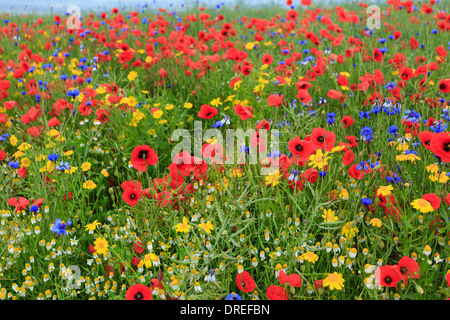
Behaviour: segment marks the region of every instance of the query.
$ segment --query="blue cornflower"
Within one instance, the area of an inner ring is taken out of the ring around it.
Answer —
[[[401,176],[399,174],[395,173],[391,176],[387,176],[386,178],[390,183],[394,183],[393,182],[397,184],[397,183],[401,181]]]
[[[67,235],[66,227],[70,225],[71,225],[71,220],[69,217],[69,221],[66,223],[62,223],[61,219],[56,219],[55,222],[51,228],[51,231],[59,235]]]
[[[32,212],[36,212],[39,211],[39,206],[35,205],[34,205],[30,207],[30,211]]]
[[[369,198],[362,198],[362,204],[366,206],[368,206],[372,204],[372,200]]]
[[[63,161],[59,162],[59,166],[55,166],[55,169],[58,170],[64,171],[65,170],[70,170],[71,167],[68,162],[61,162]]]
[[[11,168],[16,169],[20,167],[18,166],[20,166],[18,162],[14,161],[10,161],[8,164]]]
[[[388,128],[388,131],[391,135],[395,135],[398,129],[398,127],[394,125],[392,125]]]
[[[366,127],[368,126],[361,128],[361,138],[362,136],[363,140],[368,141],[372,140],[373,129],[370,127]]]
[[[275,150],[271,152],[270,152],[268,156],[269,157],[279,157],[281,156],[281,152],[279,150]]]
[[[238,294],[233,292],[229,294],[228,294],[226,298],[224,299],[227,300],[242,300],[242,297]]]
[[[51,154],[48,156],[48,160],[52,161],[56,161],[59,157],[59,155],[57,154]]]
[[[365,118],[370,119],[370,111],[364,112],[365,111],[360,111],[359,113],[360,119],[364,119]]]
[[[328,123],[328,124],[332,124],[335,122],[335,118],[336,114],[333,112],[329,113],[327,113],[327,119],[326,119]]]

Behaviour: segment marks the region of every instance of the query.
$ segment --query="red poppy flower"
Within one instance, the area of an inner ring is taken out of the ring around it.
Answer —
[[[353,125],[354,121],[355,120],[351,117],[347,115],[345,115],[341,121],[341,122],[344,126],[344,128],[346,128]]]
[[[302,103],[307,104],[312,101],[312,97],[310,95],[307,90],[301,90],[303,89],[297,91],[299,92],[296,95],[296,96]]]
[[[278,109],[281,104],[284,96],[282,95],[274,94],[272,94],[268,96],[267,101],[269,106],[276,106]]]
[[[403,68],[399,70],[400,77],[401,79],[406,81],[412,79],[414,75],[413,70],[411,68],[407,67],[403,67]]]
[[[133,207],[137,204],[139,200],[141,195],[141,191],[139,189],[131,188],[126,188],[123,193],[122,196],[123,200],[128,204]]]
[[[289,10],[286,14],[286,20],[295,20],[297,18],[298,14],[299,13],[295,10]]]
[[[135,169],[141,172],[145,172],[147,168],[147,166],[156,164],[158,160],[158,157],[155,152],[150,146],[146,145],[141,145],[135,147],[131,155],[131,163]]]
[[[54,117],[48,121],[48,126],[51,127],[57,126],[61,124],[58,118]]]
[[[355,158],[355,156],[352,150],[348,149],[344,154],[342,161],[344,165],[349,166],[354,162]]]
[[[440,132],[440,133],[435,134],[430,143],[430,150],[444,162],[450,162],[450,136],[448,133],[444,132]]]
[[[439,90],[443,93],[450,93],[450,78],[448,79],[442,79],[439,83]]]
[[[413,259],[409,257],[405,256],[399,260],[396,270],[405,284],[407,284],[408,278],[409,277],[413,279],[419,279],[420,275],[420,267],[418,263]]]
[[[25,167],[21,167],[21,168],[17,170],[18,175],[23,179],[26,177],[27,173],[27,168]]]
[[[323,288],[323,280],[325,279],[320,279],[322,280],[314,280],[314,285],[316,289],[317,290],[321,288]]]
[[[430,203],[434,210],[437,210],[440,206],[440,197],[433,193],[429,193],[422,196],[422,198]]]
[[[334,148],[336,136],[335,135],[332,131],[329,132],[324,129],[320,127],[312,129],[312,138],[311,140],[316,147],[317,148],[325,148],[326,151],[330,151]]]
[[[256,284],[254,280],[251,275],[248,272],[244,271],[242,272],[237,274],[236,279],[236,283],[238,287],[241,291],[248,292],[253,292],[256,288]]]
[[[265,119],[264,119],[259,122],[258,123],[255,127],[256,131],[257,130],[263,129],[267,131],[270,129],[270,122]]]
[[[122,190],[126,190],[128,188],[134,188],[140,190],[142,188],[141,183],[137,180],[129,180],[131,181],[126,181],[122,182],[121,186]]]
[[[291,286],[296,287],[301,287],[302,283],[302,279],[300,275],[296,274],[287,275],[282,269],[279,274],[279,280],[282,286],[283,285],[284,287],[285,283],[289,283]]]
[[[428,131],[423,131],[419,133],[419,138],[421,142],[424,147],[431,151],[431,147],[430,145],[431,141],[433,138],[435,134],[435,133]]]
[[[200,111],[198,112],[198,116],[201,118],[206,119],[210,119],[214,117],[218,112],[218,111],[216,108],[206,104],[204,105],[202,105]]]
[[[383,286],[388,287],[395,287],[397,290],[397,283],[401,280],[400,276],[396,270],[397,267],[393,265],[387,265],[385,266],[381,266],[376,269],[375,274],[378,283]]]
[[[273,61],[273,57],[269,54],[264,54],[263,59],[262,57],[263,64],[270,65],[271,65]]]
[[[133,248],[136,253],[140,254],[144,251],[144,247],[141,241],[137,241],[136,243],[133,243]]]
[[[134,256],[131,261],[131,262],[134,266],[138,266],[140,263],[141,259],[135,256]]]
[[[358,170],[357,167],[359,165],[355,164],[349,168],[349,175],[353,178],[359,180],[363,179],[364,175],[364,171],[362,170]]]
[[[131,286],[130,286],[126,292],[125,296],[126,300],[152,300],[152,290],[148,287],[144,285],[140,284],[135,284]]]
[[[314,145],[310,142],[305,141],[300,139],[299,137],[295,137],[295,138],[289,141],[288,144],[289,150],[293,155],[292,161],[296,164],[297,164],[302,161],[306,161],[308,160],[310,155],[314,150]]]
[[[355,136],[346,136],[345,139],[345,141],[347,141],[346,145],[348,145],[350,147],[356,147],[358,145],[359,139]]]
[[[307,180],[311,183],[315,183],[317,181],[318,175],[318,170],[314,168],[309,168],[301,173],[300,176],[302,179],[303,180]]]
[[[274,285],[272,285],[267,288],[266,295],[269,300],[288,300],[288,296],[287,289],[284,288],[280,286]]]
[[[382,62],[383,58],[383,55],[381,51],[377,48],[373,50],[372,51],[372,55],[374,60],[378,62]]]
[[[242,121],[247,119],[251,119],[253,116],[253,108],[251,107],[245,107],[239,104],[238,104],[234,107],[233,108],[234,110],[238,115]]]

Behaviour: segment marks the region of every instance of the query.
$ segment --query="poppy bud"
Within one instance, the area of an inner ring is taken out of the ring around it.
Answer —
[[[360,157],[364,155],[365,151],[366,150],[364,150],[360,152],[359,155]]]
[[[376,197],[375,200],[375,205],[378,206],[380,201],[380,198]]]
[[[377,241],[377,245],[378,245],[380,249],[382,249],[386,246],[385,245],[384,243],[381,239]]]
[[[295,294],[295,287],[294,287],[291,285],[289,285],[289,290],[291,294]]]
[[[113,201],[115,200],[114,189],[115,188],[111,187],[108,189],[108,191]]]
[[[416,292],[422,295],[424,294],[424,291],[421,286],[420,286],[416,284],[415,285]]]

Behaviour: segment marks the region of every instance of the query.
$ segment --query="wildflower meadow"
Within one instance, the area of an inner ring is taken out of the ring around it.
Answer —
[[[158,6],[147,4],[112,7],[97,11],[73,5],[64,12],[0,13],[0,300],[450,300],[450,127],[450,65],[450,4],[447,0],[354,2],[278,1],[259,5],[231,4],[186,0]]]

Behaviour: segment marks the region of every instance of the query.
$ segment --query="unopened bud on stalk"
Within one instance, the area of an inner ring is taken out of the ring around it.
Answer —
[[[115,198],[114,189],[115,188],[111,187],[108,189],[108,191],[110,195],[114,202]]]
[[[416,284],[415,285],[416,292],[422,295],[424,294],[424,291],[421,286],[420,286]]]

